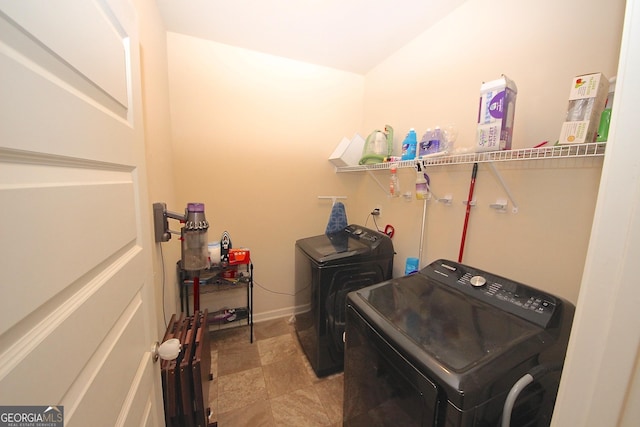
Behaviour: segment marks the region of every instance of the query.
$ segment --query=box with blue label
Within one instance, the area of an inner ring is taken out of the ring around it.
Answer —
[[[517,89],[515,82],[503,75],[499,79],[488,82],[482,83],[480,97],[475,151],[479,152],[505,150],[511,149]]]

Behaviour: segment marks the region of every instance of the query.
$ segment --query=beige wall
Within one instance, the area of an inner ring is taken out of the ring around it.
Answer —
[[[609,2],[605,8],[599,1],[577,1],[503,2],[492,0],[470,0],[367,74],[364,105],[365,129],[372,129],[388,123],[395,127],[396,153],[408,129],[413,126],[421,137],[427,127],[456,123],[459,129],[458,147],[470,147],[474,141],[480,84],[505,74],[517,82],[518,92],[515,113],[514,148],[531,147],[545,140],[556,142],[566,109],[570,80],[575,75],[598,71],[613,77],[616,73],[625,1]],[[471,212],[463,261],[525,282],[576,301],[590,232],[602,160],[554,161],[496,164],[519,207],[519,213],[498,213],[487,206],[507,196],[487,164],[480,164],[475,190],[478,205]],[[434,167],[429,170],[434,193],[440,197],[449,193],[454,197],[452,206],[428,203],[423,264],[441,257],[457,260],[465,212],[462,201],[467,199],[472,165],[455,167]],[[384,206],[381,222],[394,224],[396,229],[396,274],[401,273],[407,256],[417,256],[422,206],[417,201],[387,200],[373,180],[364,175],[359,183],[360,195],[355,204],[369,210],[373,199]],[[402,170],[403,190],[412,190],[416,175],[410,170]],[[380,182],[386,182],[387,173],[377,172]]]
[[[362,76],[275,57],[181,35],[168,33],[168,42],[172,132],[178,201],[183,205],[191,201],[204,202],[210,226],[209,241],[219,240],[223,231],[229,231],[234,247],[249,247],[255,268],[255,319],[291,314],[293,304],[294,246],[296,239],[323,233],[331,207],[331,201],[317,200],[319,195],[353,193],[352,179],[336,176],[326,159],[342,136],[356,130],[362,121],[362,105],[364,80]]]
[[[349,222],[375,226],[367,214],[376,206],[383,207],[378,226],[395,225],[396,275],[402,274],[406,257],[418,255],[423,205],[412,199],[389,200],[375,179],[386,187],[388,172],[336,174],[326,159],[343,136],[364,135],[389,123],[396,129],[396,150],[410,126],[422,134],[427,127],[455,122],[461,131],[457,146],[472,145],[480,83],[506,74],[517,82],[519,92],[516,109],[514,148],[530,147],[544,140],[556,141],[565,110],[571,76],[599,70],[611,77],[616,74],[624,1],[618,0],[604,7],[598,2],[500,2],[493,0],[471,0],[364,76],[324,68],[171,33],[167,34],[171,115],[176,211],[192,200],[205,202],[210,226],[209,241],[217,240],[223,231],[229,231],[234,245],[250,247],[256,275],[255,304],[256,320],[290,313],[293,309],[294,240],[324,232],[332,202],[317,199],[317,195],[345,195]],[[531,284],[576,301],[587,246],[602,163],[600,159],[497,164],[519,207],[519,213],[497,213],[487,205],[507,196],[486,164],[480,166],[476,186],[477,207],[472,209],[464,261]],[[431,168],[432,189],[437,196],[453,195],[452,206],[428,202],[423,265],[439,257],[457,259],[471,166]],[[412,190],[415,174],[408,168],[400,172],[406,190]],[[578,35],[567,23],[580,21],[585,25]],[[485,51],[490,44],[501,46],[492,56]],[[508,36],[499,38],[493,35],[500,31]]]
[[[174,187],[173,147],[171,141],[168,74],[166,48],[166,33],[154,0],[136,0],[135,4],[138,14],[140,33],[143,106],[149,197],[150,202],[166,202],[170,210],[182,212],[185,206],[177,206]],[[165,328],[165,323],[171,315],[179,310],[176,282],[175,262],[180,255],[180,244],[174,237],[170,243],[156,244],[153,251],[155,292],[158,311],[158,336],[162,338]],[[153,227],[152,218],[148,226]],[[173,223],[175,230],[180,228]]]
[[[135,1],[144,18],[142,39],[151,200],[166,200],[176,211],[192,198],[206,201],[215,232],[210,239],[228,226],[236,240],[251,247],[257,264],[257,279],[261,284],[289,293],[293,287],[293,240],[323,231],[329,207],[315,198],[316,194],[346,194],[350,221],[364,223],[371,204],[385,203],[380,223],[394,222],[399,233],[394,240],[399,251],[397,271],[403,267],[403,256],[416,250],[421,207],[417,202],[390,203],[367,174],[335,175],[325,159],[343,135],[366,132],[391,122],[400,134],[413,125],[420,131],[434,124],[456,120],[462,129],[459,145],[466,145],[472,137],[478,84],[504,73],[517,80],[520,91],[516,116],[515,147],[527,147],[545,139],[554,139],[566,105],[567,80],[574,74],[598,70],[615,75],[624,1],[604,5],[593,2],[538,2],[529,10],[523,2],[469,1],[447,19],[366,76],[365,81],[345,84],[344,103],[332,118],[304,121],[305,125],[316,127],[303,142],[294,129],[300,119],[295,106],[286,106],[282,99],[274,103],[281,108],[267,113],[291,116],[273,123],[274,136],[267,137],[273,148],[255,156],[241,156],[262,174],[240,173],[235,194],[220,184],[220,156],[233,161],[223,167],[230,170],[240,169],[228,143],[252,153],[259,145],[245,136],[248,122],[264,124],[256,106],[281,97],[266,93],[255,96],[272,66],[253,62],[260,70],[245,74],[232,71],[246,53],[214,44],[202,50],[220,50],[214,69],[227,68],[227,72],[207,70],[195,72],[192,86],[181,70],[179,85],[171,81],[174,98],[181,94],[175,88],[191,87],[184,96],[200,101],[215,93],[217,110],[224,110],[225,102],[236,107],[215,120],[220,135],[240,135],[218,143],[217,154],[205,162],[219,162],[197,174],[204,182],[184,196],[186,181],[177,181],[176,199],[169,170],[175,167],[178,177],[190,169],[172,161],[169,139],[168,101],[166,91],[162,32],[154,23],[155,11],[146,9],[149,0]],[[485,207],[474,212],[466,258],[524,280],[534,277],[537,283],[575,299],[589,231],[599,172],[598,161],[572,161],[498,166],[520,205],[519,214],[493,215]],[[629,354],[636,354],[626,329],[633,328],[633,300],[623,290],[611,297],[610,288],[618,288],[625,275],[609,284],[606,261],[589,271],[579,310],[582,314],[565,371],[570,375],[559,395],[561,413],[556,424],[572,423],[583,407],[592,408],[582,417],[596,425],[606,424],[620,412],[610,390],[627,391],[617,372]],[[459,206],[449,210],[437,204],[429,204],[426,257],[456,256],[463,217]],[[509,18],[517,22],[506,44],[506,55],[493,64],[472,52],[488,40],[474,19],[487,4],[496,19]],[[458,199],[464,198],[468,189],[469,167],[430,171],[435,191],[450,192]],[[258,318],[287,311],[293,299],[256,290]],[[484,165],[478,177],[478,200],[492,200],[500,190]],[[191,60],[172,50],[187,48],[185,39],[169,48],[171,69],[182,67],[172,57],[194,66],[199,60],[201,41],[194,41]],[[636,387],[630,386],[625,405],[627,413],[619,425],[634,425]],[[435,84],[429,57],[445,55],[447,65]],[[292,143],[299,162],[274,163],[275,152],[285,152]],[[194,97],[194,92],[221,78],[221,87]],[[578,37],[566,30],[582,19],[587,27]],[[319,82],[329,85],[344,74],[316,68],[330,76]],[[206,125],[207,132],[196,130],[208,145],[221,139],[207,136],[212,125]],[[618,313],[605,323],[593,313]],[[190,101],[185,99],[170,106],[186,110]],[[179,252],[167,256],[167,246],[163,244],[171,269]],[[592,351],[594,341],[615,343]],[[197,144],[176,144],[176,150],[193,149]],[[488,254],[497,247],[501,257],[480,254],[480,247]],[[307,103],[307,92],[302,90],[297,103]],[[627,132],[628,147],[633,151],[633,132]],[[608,245],[592,245],[604,254]],[[565,258],[554,249],[557,245],[567,253]],[[445,103],[424,102],[430,96]],[[579,50],[577,46],[592,46],[592,50]],[[196,113],[199,121],[211,116]],[[300,64],[275,60],[298,68]],[[279,239],[269,239],[279,233],[286,236]],[[564,242],[571,239],[579,239],[575,245]],[[287,209],[277,207],[286,199]],[[610,388],[599,384],[604,377]],[[602,373],[584,376],[584,371]],[[511,8],[500,13],[498,6]]]

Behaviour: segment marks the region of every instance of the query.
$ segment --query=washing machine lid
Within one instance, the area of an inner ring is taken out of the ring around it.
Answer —
[[[388,236],[373,230],[357,225],[349,225],[343,230],[336,233],[320,235],[301,239],[296,242],[296,246],[306,253],[310,258],[321,264],[344,262],[345,258],[364,257],[368,257],[378,255],[393,256],[393,247]],[[353,259],[354,263],[358,259]]]
[[[412,353],[415,360],[420,360],[433,367],[438,365],[440,371],[463,373],[481,364],[487,364],[524,341],[541,332],[541,328],[535,325],[443,286],[431,279],[420,274],[414,274],[357,291],[358,296],[368,305],[375,310],[377,323],[389,323],[391,331],[402,335],[415,345],[402,349],[406,352]],[[398,343],[402,343],[403,339],[394,339]]]
[[[568,301],[517,282],[458,263],[446,260],[438,260],[414,274],[391,280],[349,293],[347,307],[356,311],[393,348],[423,374],[445,389],[449,400],[460,409],[472,408],[501,393],[507,393],[512,384],[529,369],[539,363],[562,366],[572,323],[574,308]]]

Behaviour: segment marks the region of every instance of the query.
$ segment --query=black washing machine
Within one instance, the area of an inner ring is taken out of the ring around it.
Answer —
[[[347,296],[343,426],[409,426],[442,427],[549,426],[574,314],[574,306],[563,299],[511,280],[451,261],[438,260],[416,273],[352,292]]]
[[[343,335],[345,327],[345,312],[346,296],[349,292],[390,279],[392,274],[394,251],[391,239],[385,234],[357,225],[349,225],[337,233],[319,235],[298,240],[295,246],[295,278],[296,294],[302,297],[299,305],[305,307],[305,311],[295,315],[295,328],[298,339],[313,369],[319,378],[342,370],[344,362],[344,350]]]

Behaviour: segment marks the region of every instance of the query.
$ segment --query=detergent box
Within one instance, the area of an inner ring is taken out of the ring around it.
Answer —
[[[229,265],[248,264],[250,263],[250,250],[246,248],[242,248],[238,249],[237,248],[229,249]]]
[[[479,152],[505,150],[511,149],[517,89],[515,82],[503,75],[499,79],[481,84],[475,151]]]
[[[566,117],[561,129],[559,140],[559,144],[571,144],[589,142],[594,142],[597,136],[597,131],[601,115],[605,107],[608,94],[609,82],[607,78],[601,73],[594,73],[577,76],[572,80]]]
[[[329,160],[335,167],[359,165],[358,164],[362,155],[365,142],[364,138],[360,135],[356,133],[351,140],[343,136],[343,138],[329,158]]]

